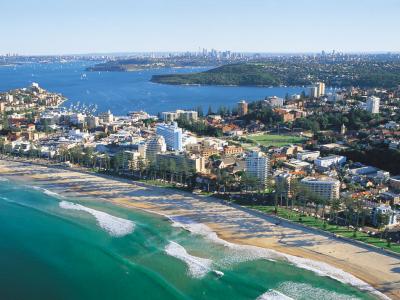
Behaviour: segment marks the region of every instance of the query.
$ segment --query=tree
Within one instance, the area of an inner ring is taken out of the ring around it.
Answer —
[[[211,105],[210,105],[208,109],[207,114],[208,116],[213,114],[213,113]]]
[[[341,203],[339,199],[333,199],[330,206],[330,219],[335,219],[335,223],[337,226],[337,214],[340,209],[341,205]]]

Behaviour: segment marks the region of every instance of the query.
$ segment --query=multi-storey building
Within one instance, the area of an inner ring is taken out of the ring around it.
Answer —
[[[180,118],[183,118],[189,121],[196,121],[198,118],[198,112],[196,111],[191,111],[177,110],[174,112],[163,112],[162,111],[161,116],[164,122],[172,122]]]
[[[141,152],[145,155],[145,159],[149,162],[151,163],[156,161],[156,158],[157,154],[166,152],[166,143],[164,137],[160,136],[157,136],[149,140],[143,145],[140,147],[139,152]],[[144,151],[140,148],[145,147]]]
[[[300,183],[304,190],[322,199],[327,200],[339,199],[340,187],[340,181],[336,179],[328,177],[319,178],[309,177],[301,179]]]
[[[175,153],[160,153],[156,155],[157,159],[157,166],[162,168],[163,167],[173,172],[193,172],[198,173],[205,172],[205,160],[203,157],[195,155],[191,155]]]
[[[269,159],[267,155],[262,152],[258,151],[252,151],[246,155],[246,173],[251,176],[258,178],[259,182],[264,186],[267,186],[269,167]]]
[[[242,100],[243,101],[238,102],[238,116],[240,117],[245,115],[248,114],[248,103],[246,101]]]
[[[297,159],[300,160],[313,160],[317,159],[320,155],[320,151],[302,151],[297,153]]]
[[[182,151],[183,147],[182,134],[183,136],[182,130],[183,129],[179,128],[176,122],[174,122],[170,124],[158,124],[156,128],[156,131],[157,135],[164,137],[166,145],[168,150]]]
[[[267,97],[264,101],[264,103],[272,107],[282,107],[284,104],[284,99],[276,96],[269,96],[271,97]]]
[[[372,114],[377,114],[379,113],[380,103],[380,98],[373,96],[371,96],[367,98],[366,105],[366,110]]]
[[[329,168],[336,165],[341,165],[345,163],[346,161],[346,156],[332,155],[331,156],[323,157],[318,158],[314,160],[314,163],[316,167],[325,168]]]

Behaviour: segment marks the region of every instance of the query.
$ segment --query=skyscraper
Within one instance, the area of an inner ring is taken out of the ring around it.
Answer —
[[[262,152],[258,151],[252,151],[246,155],[246,173],[251,176],[256,177],[259,181],[264,187],[267,185],[268,176],[269,164],[269,160],[267,156],[267,155]]]
[[[167,149],[172,150],[181,151],[183,150],[182,135],[182,129],[178,127],[177,123],[175,122],[174,122],[170,124],[161,124],[157,125],[156,132],[160,136],[164,137],[167,148]]]

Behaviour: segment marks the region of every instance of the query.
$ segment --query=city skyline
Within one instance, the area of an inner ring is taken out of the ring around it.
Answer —
[[[334,3],[325,1],[305,0],[295,2],[287,1],[263,1],[255,0],[250,3],[243,1],[220,1],[216,3],[208,0],[200,2],[175,0],[171,1],[152,0],[145,3],[134,1],[119,0],[118,5],[105,1],[86,1],[82,4],[75,1],[35,1],[22,0],[14,2],[7,2],[2,4],[3,17],[0,21],[0,35],[5,42],[0,45],[0,54],[15,53],[26,55],[153,52],[169,52],[198,51],[199,47],[241,52],[284,53],[312,53],[335,50],[342,52],[400,52],[400,42],[393,38],[400,25],[400,21],[397,17],[400,7],[396,0],[386,0],[383,5],[374,1],[349,1],[339,0]]]

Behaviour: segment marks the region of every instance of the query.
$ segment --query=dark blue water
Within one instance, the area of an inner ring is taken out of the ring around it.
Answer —
[[[227,106],[233,106],[240,100],[245,99],[250,101],[257,100],[273,95],[284,97],[287,94],[301,93],[304,88],[286,88],[236,87],[214,86],[176,86],[156,84],[149,81],[153,74],[182,73],[206,70],[208,68],[166,69],[156,69],[132,72],[85,72],[85,68],[94,62],[74,62],[72,63],[28,64],[12,67],[0,67],[0,91],[5,91],[16,88],[25,87],[35,81],[49,91],[61,93],[69,98],[69,102],[91,104],[97,104],[100,112],[110,109],[116,114],[125,114],[130,111],[137,110],[143,110],[155,114],[160,111],[181,109],[189,109],[201,106],[206,111],[210,105],[215,109],[222,105]]]

